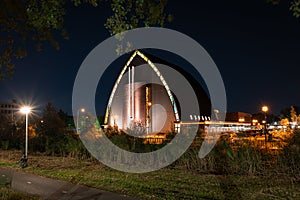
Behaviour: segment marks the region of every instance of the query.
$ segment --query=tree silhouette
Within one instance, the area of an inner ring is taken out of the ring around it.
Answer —
[[[41,143],[42,143],[45,148],[41,151],[45,151],[53,154],[57,153],[61,153],[62,149],[65,144],[66,132],[66,126],[64,122],[60,117],[57,111],[53,106],[51,103],[48,103],[43,111],[42,116],[41,123],[37,123],[37,133]]]
[[[77,6],[87,2],[95,7],[100,5],[101,0],[15,0],[0,0],[0,7],[0,80],[13,76],[15,64],[15,59],[19,59],[24,58],[27,54],[25,45],[34,43],[37,50],[42,50],[44,44],[49,43],[57,49],[59,49],[59,44],[55,35],[60,34],[62,38],[68,39],[68,34],[64,27],[64,19],[66,11],[66,7],[70,4]],[[112,11],[112,15],[107,20],[105,26],[112,35],[129,29],[141,26],[154,26],[156,25],[163,26],[167,16],[164,9],[168,0],[111,0],[104,3],[110,3]]]
[[[297,18],[299,18],[300,16],[300,0],[288,0],[289,8],[293,15],[294,16]],[[274,5],[277,5],[283,2],[282,0],[265,0],[268,2]]]

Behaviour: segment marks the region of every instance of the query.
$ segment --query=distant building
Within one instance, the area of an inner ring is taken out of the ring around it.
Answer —
[[[252,115],[248,113],[242,112],[227,112],[226,115],[226,117],[225,121],[228,122],[234,122],[247,123],[251,123],[251,119]]]
[[[6,102],[0,103],[0,116],[5,116],[9,118],[13,121],[15,121],[16,112],[18,112],[20,107],[18,103],[17,105],[17,102],[13,100],[12,102],[8,103]]]

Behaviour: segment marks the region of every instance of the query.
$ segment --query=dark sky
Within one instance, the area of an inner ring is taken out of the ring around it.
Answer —
[[[281,109],[293,105],[300,105],[300,94],[299,90],[300,82],[300,19],[293,18],[286,5],[275,7],[268,4],[263,0],[245,1],[173,1],[169,0],[168,12],[174,15],[174,21],[165,27],[180,31],[198,41],[209,53],[217,65],[223,78],[227,94],[228,111],[243,111],[251,113],[259,112],[261,105],[265,104],[269,105],[272,113],[278,114]],[[0,82],[0,101],[9,101],[13,98],[27,102],[31,101],[42,109],[47,102],[52,102],[56,107],[64,110],[71,114],[72,96],[72,90],[77,71],[87,54],[102,41],[109,37],[109,33],[103,26],[105,19],[109,14],[108,7],[93,8],[92,6],[82,6],[78,8],[71,6],[68,10],[66,18],[66,28],[70,35],[70,40],[61,41],[61,49],[57,52],[53,47],[47,46],[40,53],[29,49],[29,55],[24,59],[18,61],[13,79]]]

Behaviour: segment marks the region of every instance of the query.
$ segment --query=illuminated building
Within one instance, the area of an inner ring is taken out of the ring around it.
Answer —
[[[251,119],[252,115],[248,113],[242,112],[227,112],[226,115],[226,121],[229,122],[234,122],[247,123],[251,123]]]
[[[175,93],[173,92],[174,88],[171,88],[165,78],[165,75],[157,65],[161,64],[170,68],[183,76],[190,85],[195,94],[199,108],[201,111],[201,116],[210,116],[210,110],[211,106],[210,101],[205,92],[196,79],[191,75],[180,67],[152,55],[139,51],[135,51],[130,57],[121,71],[112,89],[107,106],[104,121],[104,125],[116,126],[120,129],[127,130],[135,130],[139,135],[162,132],[170,132],[181,127],[177,126],[182,120],[181,105],[180,105]],[[199,113],[193,113],[198,115],[200,120]]]

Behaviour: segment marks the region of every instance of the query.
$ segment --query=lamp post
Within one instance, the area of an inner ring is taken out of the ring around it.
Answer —
[[[80,112],[84,113],[85,111],[85,109],[83,108],[79,109],[77,111],[77,118],[76,125],[77,131],[79,134],[79,116]]]
[[[26,125],[25,132],[26,130],[25,143],[25,156],[27,159],[28,151],[28,115],[31,111],[31,108],[27,106],[23,107],[20,109],[21,114],[22,113],[25,114],[26,118]]]
[[[267,124],[267,113],[269,109],[268,106],[262,106],[262,110],[264,113],[264,122],[265,120],[264,127],[265,141],[266,143],[267,141],[267,130],[266,126]]]

